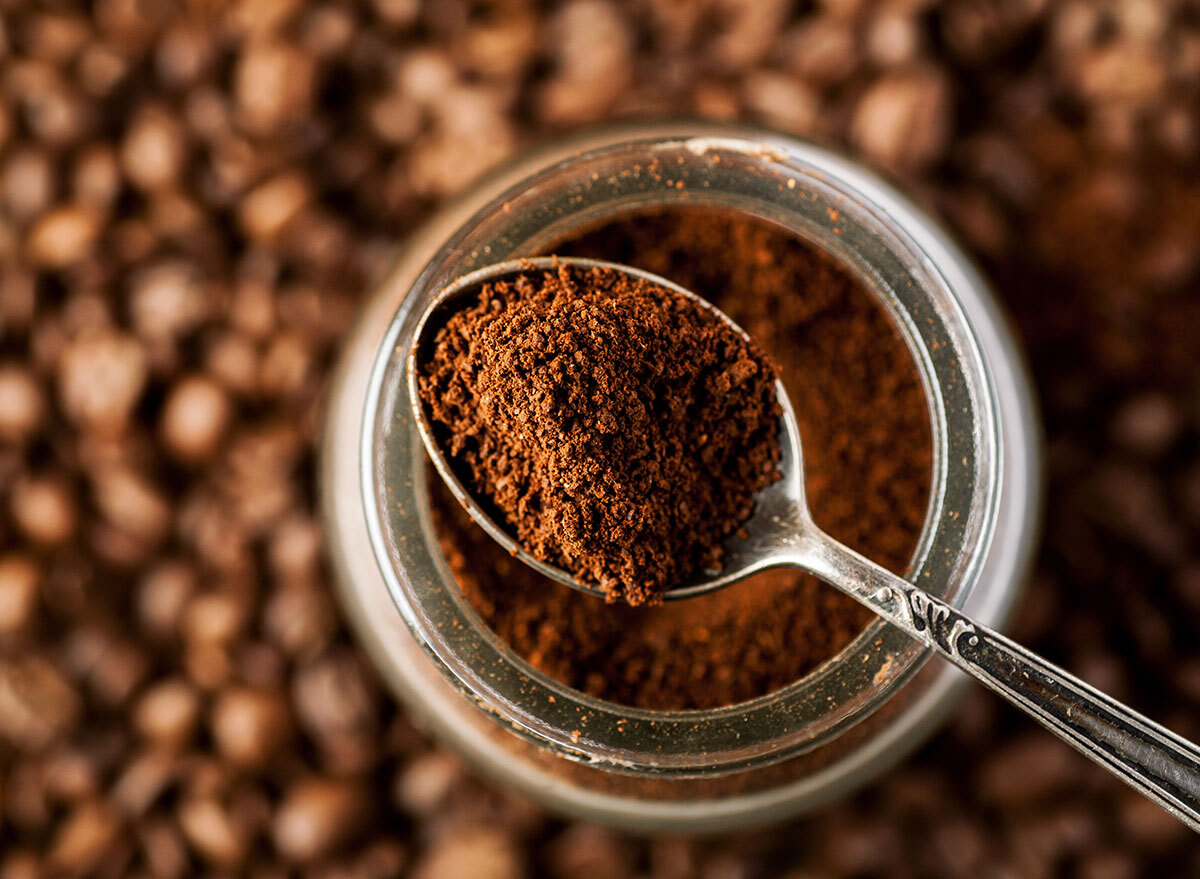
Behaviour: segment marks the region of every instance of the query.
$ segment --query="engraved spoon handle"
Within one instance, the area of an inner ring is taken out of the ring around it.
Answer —
[[[882,617],[941,654],[994,691],[1027,712],[1052,732],[1200,833],[1200,748],[1106,695],[1062,669],[824,535],[814,533],[799,540],[792,562],[864,603]]]

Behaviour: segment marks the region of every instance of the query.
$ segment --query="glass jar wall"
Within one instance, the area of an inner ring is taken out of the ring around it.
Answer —
[[[641,830],[709,830],[769,821],[808,808],[867,780],[921,741],[951,708],[963,680],[896,632],[876,621],[837,655],[794,684],[746,702],[702,711],[651,711],[594,699],[538,672],[488,630],[451,576],[431,525],[426,469],[403,391],[403,356],[415,317],[439,288],[464,271],[513,256],[530,255],[599,222],[655,207],[699,205],[769,221],[830,252],[866,284],[900,329],[926,386],[934,451],[931,499],[910,574],[993,626],[1002,622],[1015,596],[1036,531],[1037,455],[1030,395],[1016,351],[981,280],[930,220],[880,180],[825,150],[760,131],[666,124],[614,127],[542,147],[472,189],[460,202],[438,213],[407,245],[367,306],[347,344],[330,399],[322,465],[323,501],[335,567],[347,615],[387,681],[433,734],[494,780],[564,812]]]

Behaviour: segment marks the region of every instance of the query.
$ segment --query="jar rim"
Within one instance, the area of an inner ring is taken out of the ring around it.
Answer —
[[[779,136],[726,136],[619,140],[543,168],[480,210],[448,240],[414,281],[387,330],[373,365],[364,413],[361,474],[368,529],[386,584],[412,633],[458,688],[515,731],[571,759],[634,773],[693,775],[727,772],[780,760],[822,744],[869,715],[922,666],[929,652],[879,620],[872,621],[848,646],[793,684],[742,703],[702,710],[652,710],[601,700],[565,686],[530,666],[483,623],[462,594],[438,548],[429,518],[423,459],[403,394],[403,357],[416,312],[448,279],[479,265],[532,252],[565,229],[650,206],[681,203],[716,205],[768,219],[818,244],[859,277],[894,318],[924,378],[934,431],[934,476],[924,528],[911,570],[925,587],[961,605],[973,588],[994,529],[1000,482],[995,391],[976,339],[942,271],[909,231],[932,224],[880,178],[819,147]],[[687,199],[663,183],[663,169],[692,186]],[[837,203],[843,228],[834,234],[825,208]],[[639,169],[623,177],[599,172]]]

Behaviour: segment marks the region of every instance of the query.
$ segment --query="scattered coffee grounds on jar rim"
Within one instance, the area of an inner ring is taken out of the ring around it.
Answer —
[[[756,491],[779,478],[779,414],[775,369],[754,343],[700,303],[677,292],[609,268],[561,265],[551,271],[536,270],[481,285],[473,303],[451,315],[437,333],[420,373],[420,393],[447,457],[463,474],[465,483],[500,516],[531,555],[569,571],[585,583],[601,587],[607,599],[636,605],[660,603],[663,591],[691,581],[702,570],[721,567],[723,544],[753,513]]]
[[[917,369],[897,329],[869,291],[826,255],[776,225],[714,209],[682,208],[618,218],[546,248],[558,253],[608,259],[652,271],[712,301],[745,329],[775,362],[793,403],[804,441],[806,488],[815,519],[831,535],[896,571],[903,571],[915,548],[925,516],[931,475],[931,435],[928,408]],[[765,572],[715,593],[658,607],[611,606],[546,579],[506,553],[471,520],[434,476],[433,514],[443,552],[467,599],[502,640],[537,668],[569,686],[615,702],[653,709],[705,709],[747,700],[791,684],[847,645],[874,617],[860,605],[813,578],[787,569]]]

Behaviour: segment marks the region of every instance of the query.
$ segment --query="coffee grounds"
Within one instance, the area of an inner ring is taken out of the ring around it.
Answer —
[[[635,605],[660,602],[663,590],[689,582],[701,570],[721,567],[724,541],[752,515],[755,491],[779,478],[778,407],[775,369],[757,347],[714,313],[682,294],[610,269],[560,266],[555,271],[534,271],[481,286],[473,305],[453,313],[437,333],[420,378],[420,393],[449,459],[531,554],[603,589],[608,600]]]
[[[773,359],[792,399],[803,439],[807,496],[816,521],[826,532],[896,572],[904,571],[923,525],[930,483],[932,450],[928,410],[920,377],[899,333],[868,291],[826,255],[772,224],[713,210],[690,208],[619,218],[578,237],[552,244],[554,252],[609,259],[652,271],[694,291],[726,311]],[[596,600],[542,577],[506,553],[470,520],[435,477],[433,511],[443,553],[470,603],[500,638],[535,667],[569,686],[615,702],[656,709],[710,708],[750,699],[794,682],[847,645],[875,617],[860,605],[809,576],[787,570],[767,571],[713,594],[657,607],[601,606]]]

